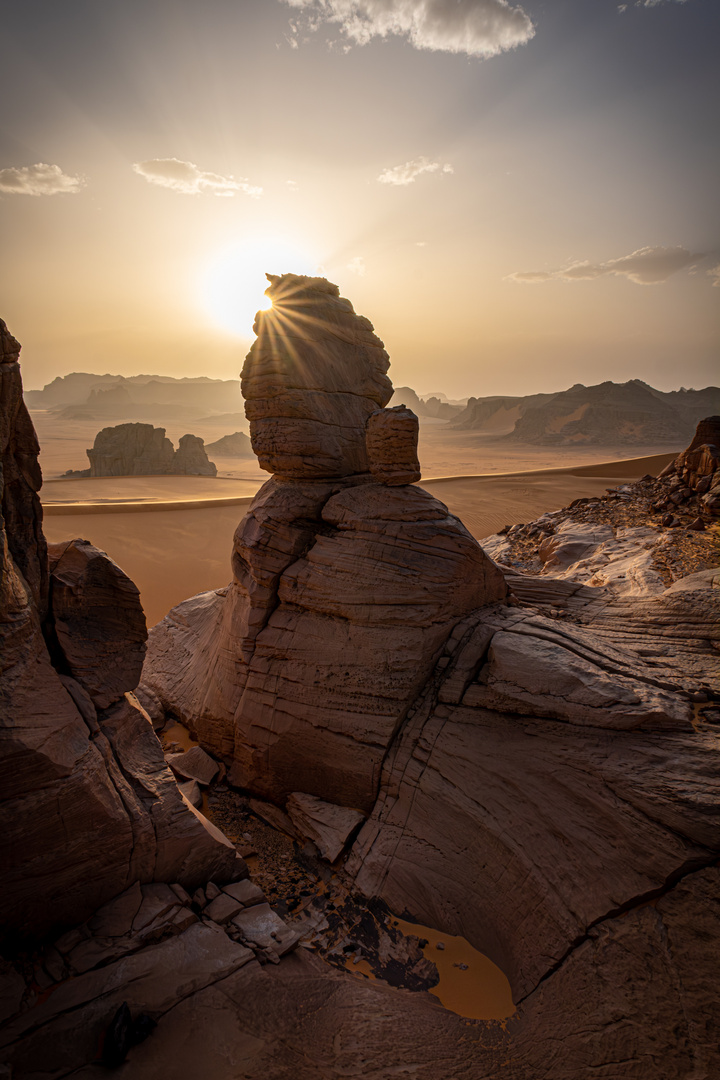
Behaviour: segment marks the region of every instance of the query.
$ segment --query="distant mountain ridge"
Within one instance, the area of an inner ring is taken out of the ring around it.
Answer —
[[[466,408],[448,425],[453,429],[492,433],[513,441],[532,445],[645,444],[689,440],[700,418],[720,412],[720,388],[711,386],[700,390],[659,391],[638,379],[621,384],[608,381],[592,386],[577,384],[559,393],[479,398],[470,398]]]
[[[243,409],[239,380],[219,380],[205,376],[178,378],[156,375],[140,375],[128,377],[108,374],[72,373],[57,378],[40,390],[26,391],[24,397],[29,409],[50,409],[57,415],[71,419],[151,418],[161,409],[168,419],[194,419],[214,412],[235,413]]]

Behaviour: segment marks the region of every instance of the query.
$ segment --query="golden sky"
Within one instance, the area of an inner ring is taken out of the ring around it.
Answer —
[[[251,339],[252,312],[261,300],[263,272],[322,272],[373,322],[391,354],[393,383],[452,396],[534,392],[611,379],[641,378],[663,389],[717,383],[720,240],[716,192],[718,71],[714,50],[720,15],[714,0],[644,0],[623,6],[601,0],[529,0],[520,6],[499,0],[170,0],[69,0],[63,5],[27,0],[7,17],[2,70],[4,114],[0,153],[0,227],[3,240],[1,315],[22,342],[25,386],[36,387],[72,370],[236,377]]]

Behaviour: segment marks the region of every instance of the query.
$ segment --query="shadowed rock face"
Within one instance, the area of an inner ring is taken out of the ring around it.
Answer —
[[[269,275],[268,294],[274,307],[257,315],[257,338],[245,361],[241,378],[253,448],[262,468],[281,478],[306,479],[335,478],[368,471],[364,434],[367,418],[392,397],[392,386],[386,375],[389,358],[368,319],[355,314],[349,301],[339,297],[338,287],[321,278],[299,277],[287,274],[280,277]]]
[[[720,1070],[716,1022],[694,1019],[711,1007],[719,923],[713,900],[720,842],[716,733],[711,719],[694,716],[689,693],[700,684],[716,685],[720,625],[711,591],[672,592],[635,601],[578,585],[572,620],[554,621],[517,602],[507,606],[504,578],[458,521],[427,493],[397,479],[413,477],[411,419],[373,410],[342,445],[327,424],[329,452],[318,453],[317,480],[309,479],[311,440],[319,440],[346,371],[358,372],[349,353],[332,369],[322,321],[310,318],[314,296],[321,312],[333,287],[294,278],[273,280],[273,290],[294,289],[303,299],[302,366],[287,348],[288,366],[305,390],[285,382],[279,354],[273,354],[274,396],[253,396],[247,414],[258,410],[253,444],[275,475],[259,493],[234,535],[230,586],[186,600],[151,632],[143,682],[150,700],[184,719],[210,750],[226,757],[232,782],[285,806],[300,830],[316,829],[296,808],[321,805],[323,818],[333,822],[337,806],[356,810],[366,819],[344,865],[359,888],[418,921],[467,938],[507,972],[519,1010],[503,1031],[507,1053],[499,1063],[484,1045],[473,1058],[418,1075],[581,1080],[602,1076],[646,1080],[649,1060],[662,1080]],[[248,358],[244,385],[253,395],[254,364],[267,342]],[[551,595],[559,584],[574,595],[575,587],[543,577],[535,583]],[[320,326],[316,368],[312,326]],[[301,401],[303,428],[295,426]]]
[[[0,861],[3,867],[0,915],[5,936],[41,935],[51,927],[76,923],[134,881],[177,881],[193,887],[214,874],[227,879],[245,871],[232,846],[212,837],[183,803],[148,718],[130,693],[139,679],[144,650],[145,622],[135,586],[106,556],[81,540],[54,547],[52,590],[48,591],[49,567],[38,492],[41,484],[37,440],[22,399],[18,344],[1,322],[0,407],[2,514],[0,521],[0,790]]]

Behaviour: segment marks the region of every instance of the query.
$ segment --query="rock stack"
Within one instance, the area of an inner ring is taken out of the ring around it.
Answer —
[[[139,423],[126,423],[102,429],[96,436],[93,448],[86,450],[90,463],[90,472],[72,471],[67,475],[117,476],[166,475],[170,474],[216,476],[217,470],[215,464],[209,461],[201,438],[188,434],[181,437],[177,451],[173,447],[172,442],[166,437],[164,428],[154,428],[151,424]]]
[[[183,602],[151,632],[140,694],[149,709],[181,717],[209,751],[225,760],[233,783],[284,808],[298,834],[312,837],[330,859],[346,857],[344,870],[361,890],[420,922],[465,937],[506,971],[519,1012],[505,1026],[508,1067],[490,1067],[482,1050],[463,1076],[546,1076],[567,1080],[603,1074],[643,1080],[649,1063],[663,1079],[720,1072],[714,986],[719,929],[716,904],[720,832],[714,710],[694,715],[694,703],[717,695],[718,622],[704,616],[713,603],[706,581],[635,600],[544,577],[542,590],[568,602],[562,621],[508,596],[504,576],[445,507],[411,482],[416,474],[413,419],[404,411],[377,411],[389,397],[383,346],[327,281],[289,276],[270,279],[274,309],[257,317],[258,338],[242,371],[254,448],[273,475],[235,531],[230,586]]]
[[[253,445],[262,466],[276,474],[261,490],[236,530],[232,556],[233,580],[228,589],[191,599],[171,613],[153,633],[143,681],[144,702],[181,716],[211,751],[228,759],[232,782],[280,803],[297,791],[366,812],[374,805],[384,752],[459,619],[477,607],[504,599],[505,579],[461,523],[439,502],[410,482],[420,476],[416,453],[417,419],[406,409],[377,411],[391,397],[387,355],[369,323],[324,278],[270,277],[273,308],[258,315],[258,336],[244,364],[242,382]],[[401,451],[394,465],[391,450]]]

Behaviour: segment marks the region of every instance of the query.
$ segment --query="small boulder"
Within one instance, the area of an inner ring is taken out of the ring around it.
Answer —
[[[287,812],[293,824],[303,836],[314,843],[322,858],[332,863],[338,858],[351,834],[364,819],[364,814],[357,810],[327,802],[311,795],[300,792],[292,792],[287,801]]]
[[[203,786],[209,786],[217,774],[219,768],[218,763],[211,758],[200,746],[194,746],[190,750],[180,753],[166,755],[166,760],[175,775],[183,779],[196,781]]]

